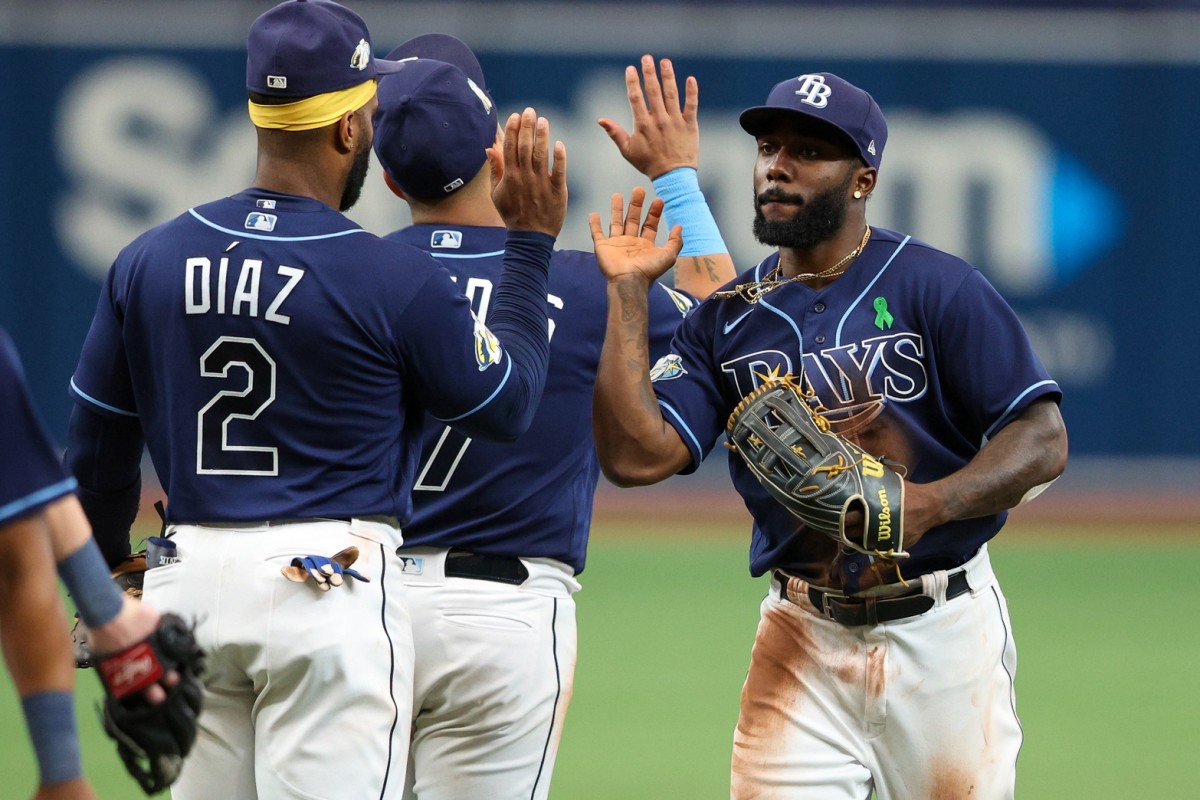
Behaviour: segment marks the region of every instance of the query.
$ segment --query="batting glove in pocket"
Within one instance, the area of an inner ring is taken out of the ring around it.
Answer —
[[[357,547],[349,546],[331,557],[316,555],[299,556],[293,559],[289,565],[281,568],[282,574],[291,581],[303,583],[311,579],[320,590],[327,591],[332,587],[341,586],[344,582],[344,576],[349,576],[363,582],[370,582],[368,578],[350,566],[358,559],[359,553]]]

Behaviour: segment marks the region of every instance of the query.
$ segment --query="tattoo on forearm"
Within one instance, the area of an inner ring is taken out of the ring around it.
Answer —
[[[699,274],[706,273],[708,280],[712,282],[718,282],[720,277],[717,271],[715,260],[709,257],[694,256],[679,259],[678,264],[688,264],[693,272]]]
[[[618,297],[620,301],[621,322],[626,325],[633,323],[644,323],[648,317],[647,308],[647,293],[645,289],[629,283],[620,283],[617,287]]]

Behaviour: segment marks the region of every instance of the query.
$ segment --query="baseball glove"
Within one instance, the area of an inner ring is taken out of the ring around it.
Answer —
[[[96,666],[106,694],[100,715],[105,732],[117,742],[117,750],[128,771],[148,795],[162,791],[178,777],[184,759],[195,741],[201,704],[204,657],[196,642],[192,629],[178,616],[164,613],[156,630],[145,640],[121,651],[97,657]],[[143,696],[143,690],[158,682],[167,695],[161,703],[152,704]],[[172,687],[160,683],[172,669],[179,674],[179,681]]]
[[[790,375],[769,378],[739,403],[728,420],[727,429],[730,444],[769,493],[809,527],[837,540],[852,550],[885,559],[908,557],[903,548],[903,517],[904,483],[902,476],[848,440],[830,431],[829,424],[808,402],[813,393],[802,390],[798,379]],[[863,529],[848,533],[846,523],[847,513],[857,507],[863,512]]]
[[[112,570],[112,578],[126,595],[138,599],[142,597],[144,576],[147,569],[147,550],[142,550],[128,555]],[[71,631],[76,667],[83,669],[94,666],[94,659],[88,639],[89,629],[76,614],[75,624]]]

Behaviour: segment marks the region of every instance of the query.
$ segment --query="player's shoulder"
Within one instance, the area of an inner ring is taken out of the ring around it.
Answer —
[[[901,263],[910,268],[937,271],[949,271],[960,274],[971,271],[975,268],[963,258],[943,250],[914,236],[884,228],[871,226],[871,243],[874,247],[867,246],[877,262],[881,261],[885,266],[891,263]]]

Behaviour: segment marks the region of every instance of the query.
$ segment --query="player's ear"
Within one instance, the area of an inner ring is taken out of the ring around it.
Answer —
[[[856,170],[852,183],[853,199],[861,199],[865,200],[871,194],[874,189],[876,184],[877,172],[877,168],[863,165]]]
[[[333,125],[334,144],[338,151],[343,154],[354,152],[356,142],[358,137],[362,136],[364,132],[360,130],[361,126],[357,111],[347,111]]]
[[[392,192],[394,194],[401,199],[407,199],[405,193],[386,171],[383,171],[383,175],[385,183]]]

